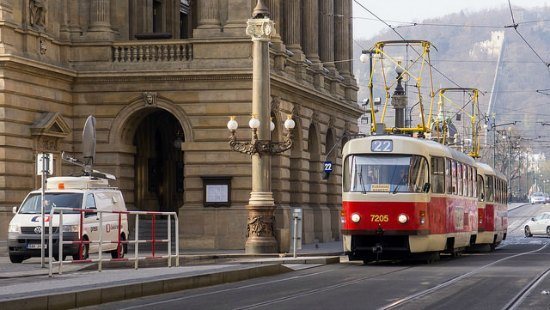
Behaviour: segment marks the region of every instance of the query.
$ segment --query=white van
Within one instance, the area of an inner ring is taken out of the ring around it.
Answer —
[[[127,244],[117,242],[128,240],[128,223],[126,214],[110,213],[110,211],[127,211],[121,191],[108,185],[108,180],[85,176],[80,177],[56,177],[48,178],[45,194],[44,212],[45,216],[45,231],[46,255],[48,255],[48,244],[49,221],[52,221],[53,239],[53,257],[58,260],[59,214],[50,217],[50,211],[52,207],[60,207],[92,210],[92,212],[63,211],[62,226],[63,241],[74,241],[82,239],[91,242],[88,244],[64,244],[62,258],[72,256],[74,260],[87,259],[90,253],[99,252],[99,229],[102,229],[102,251],[110,251],[113,258],[122,258],[127,251]],[[41,231],[42,227],[41,208],[41,190],[36,190],[29,193],[19,208],[14,210],[15,215],[9,224],[8,243],[9,256],[12,263],[19,263],[31,257],[41,257]],[[102,227],[100,228],[100,214],[94,210],[109,211],[101,214]]]

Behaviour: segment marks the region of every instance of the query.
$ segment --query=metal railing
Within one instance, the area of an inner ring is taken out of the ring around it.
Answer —
[[[54,214],[59,213],[58,232],[58,262],[54,261],[53,250],[53,233],[48,234],[49,268],[49,276],[52,277],[54,265],[59,265],[58,274],[62,274],[64,264],[79,263],[87,263],[98,262],[98,271],[102,272],[103,266],[103,262],[116,261],[134,261],[134,268],[138,269],[139,260],[156,259],[167,259],[167,266],[172,267],[172,259],[175,259],[175,266],[179,266],[179,232],[178,217],[176,212],[133,211],[106,211],[91,209],[53,207],[50,212],[49,231],[52,232]],[[63,241],[63,217],[64,211],[79,212],[80,216],[78,240]],[[99,216],[98,231],[98,240],[83,240],[85,213],[97,214]],[[103,214],[117,214],[118,220],[117,241],[103,239]],[[103,245],[111,243],[117,243],[116,251],[120,251],[124,252],[124,247],[130,244],[134,244],[134,256],[121,258],[103,258]],[[128,235],[125,241],[121,239],[122,219],[123,215],[136,215],[134,240],[130,240]],[[152,233],[151,239],[139,239],[139,222],[140,216],[151,216],[153,221],[151,223]],[[156,239],[155,232],[157,222],[156,216],[167,216],[167,239]],[[79,260],[64,261],[63,245],[72,245],[79,244]],[[96,243],[98,244],[98,258],[91,259],[82,257],[83,246]],[[139,244],[151,244],[151,256],[139,256]],[[167,255],[156,255],[155,247],[159,243],[167,243],[168,247],[168,251]],[[172,238],[171,219],[174,218],[175,226],[175,254],[172,254]]]

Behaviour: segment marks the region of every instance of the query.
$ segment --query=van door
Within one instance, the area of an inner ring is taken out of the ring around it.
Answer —
[[[90,243],[89,250],[90,248],[90,253],[98,251],[99,231],[99,214],[96,212],[84,212],[84,230],[88,235],[89,240],[94,243]],[[97,209],[94,195],[91,193],[86,194],[85,209],[91,211],[97,211]],[[102,237],[105,239],[105,236]]]

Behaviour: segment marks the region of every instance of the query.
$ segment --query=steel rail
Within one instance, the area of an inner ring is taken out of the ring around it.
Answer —
[[[450,279],[440,284],[433,287],[416,293],[402,298],[390,304],[377,308],[380,310],[393,309],[397,307],[431,294],[456,283],[464,279],[472,276],[479,273],[485,269],[502,262],[521,256],[538,252],[546,248],[550,243],[546,243],[538,249],[526,252],[520,253],[497,260],[493,262],[480,267],[467,273]]]

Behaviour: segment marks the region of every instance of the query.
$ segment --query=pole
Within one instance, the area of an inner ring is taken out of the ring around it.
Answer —
[[[293,257],[296,258],[297,240],[297,234],[298,218],[295,214],[294,217],[294,225],[293,242]]]
[[[42,153],[42,162],[41,185],[42,183],[41,190],[41,268],[45,268],[45,213],[44,215],[45,197],[46,175],[48,170],[49,156],[47,153]]]
[[[248,235],[245,245],[245,254],[274,253],[278,252],[278,245],[273,232],[275,218],[274,214],[275,206],[273,195],[271,191],[271,154],[267,152],[261,154],[256,152],[252,156],[252,190],[250,194],[249,202],[246,207],[248,211],[247,228]],[[252,62],[252,114],[257,116],[260,121],[260,126],[257,130],[257,135],[259,140],[267,141],[271,139],[270,124],[270,75],[269,42],[273,34],[274,24],[269,18],[269,12],[262,0],[258,0],[257,5],[253,13],[253,17],[247,21],[247,33],[251,38],[253,43],[252,50],[253,57]]]
[[[495,119],[493,116],[493,169],[495,169],[497,168],[496,164],[497,150],[497,126],[495,126]]]

